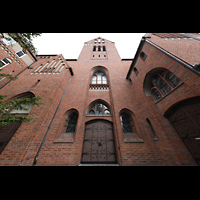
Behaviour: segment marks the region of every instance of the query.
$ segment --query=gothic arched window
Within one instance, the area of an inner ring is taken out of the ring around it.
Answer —
[[[105,73],[101,71],[98,71],[94,73],[92,79],[92,84],[107,84],[107,78]]]
[[[101,101],[97,101],[93,103],[89,106],[88,113],[90,115],[110,115],[111,113],[109,107],[102,102]]]
[[[123,109],[120,113],[120,119],[123,132],[124,136],[124,142],[143,142],[143,140],[139,137],[137,133],[135,121],[133,117],[134,117],[131,113],[131,112],[126,109]]]
[[[156,100],[158,100],[162,98],[169,93],[175,88],[183,82],[171,72],[166,69],[164,69],[159,71],[158,71],[154,73],[151,77],[150,82],[150,93],[154,96]]]
[[[133,133],[132,125],[131,120],[132,122],[131,117],[127,112],[122,112],[120,116],[121,123],[123,131],[123,133]]]
[[[75,112],[73,112],[69,114],[66,118],[66,128],[67,126],[65,133],[75,133],[76,126],[78,117],[78,114]]]

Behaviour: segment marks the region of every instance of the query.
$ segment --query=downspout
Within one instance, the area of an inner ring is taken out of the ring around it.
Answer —
[[[17,77],[18,76],[27,69],[31,67],[36,61],[37,63],[37,60],[34,61],[34,62],[25,68],[14,77]],[[1,89],[13,80],[10,80],[7,82],[1,87],[0,88]]]
[[[33,166],[35,166],[37,163],[37,159],[43,145],[45,141],[47,135],[50,129],[54,119],[60,106],[64,96],[66,92],[68,87],[73,75],[74,75],[73,71],[71,67],[69,67],[69,70],[71,74],[71,76],[65,89],[58,105],[53,116],[53,118],[52,118],[47,130],[41,143],[36,155],[34,159],[34,161],[32,165]]]

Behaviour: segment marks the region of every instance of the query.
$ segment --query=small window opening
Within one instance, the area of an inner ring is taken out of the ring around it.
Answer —
[[[158,139],[158,138],[152,125],[149,119],[147,117],[146,120],[149,125],[151,129],[154,134],[154,139],[152,140],[157,141]]]
[[[133,133],[131,121],[132,121],[130,115],[124,112],[120,115],[121,125],[122,125],[123,133]]]
[[[22,49],[22,51],[20,51],[16,53],[18,57],[21,57],[25,55],[25,53]]]
[[[1,60],[0,63],[0,68],[1,68],[7,65],[12,63],[11,59],[7,58],[5,58]]]
[[[147,57],[147,55],[143,52],[140,53],[140,57],[144,62]]]
[[[94,46],[93,49],[93,51],[96,51],[96,46]]]
[[[98,46],[98,51],[101,51],[101,46]]]
[[[139,72],[138,72],[137,68],[132,69],[134,70],[134,72],[136,75],[137,76]]]
[[[106,51],[106,47],[104,45],[103,47],[103,51]]]
[[[68,123],[65,133],[74,133],[76,128],[77,121],[78,117],[78,114],[74,112],[72,113],[71,113],[67,119],[68,121]]]

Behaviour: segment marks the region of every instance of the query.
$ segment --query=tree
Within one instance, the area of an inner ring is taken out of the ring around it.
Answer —
[[[32,52],[36,53],[36,49],[33,44],[32,42],[32,38],[36,37],[41,36],[42,33],[6,33],[10,36],[8,37],[6,37],[4,33],[1,33],[1,36],[6,39],[9,40],[14,39],[23,49],[24,50],[34,51]]]
[[[21,99],[17,99],[5,101],[3,100],[9,96],[5,95],[0,95],[0,126],[9,125],[7,124],[13,123],[18,121],[21,122],[30,122],[31,118],[32,120],[33,118],[26,116],[22,116],[15,114],[10,113],[11,110],[13,109],[18,110],[22,110],[27,111],[28,109],[22,106],[25,105],[29,105],[31,104],[36,105],[38,106],[42,104],[41,102],[37,102],[42,99],[40,96],[36,97],[27,98]]]
[[[9,112],[13,109],[18,110],[25,110],[23,111],[29,110],[22,106],[24,105],[28,105],[32,104],[38,106],[42,104],[42,102],[38,102],[43,98],[39,96],[37,97],[33,97],[21,99],[13,99],[6,101],[5,99],[9,97],[6,95],[1,95],[0,93],[0,126],[2,126],[19,121],[20,122],[30,122],[31,118],[32,120],[33,118],[26,116],[21,116],[16,114],[12,114]],[[29,50],[29,51],[33,50],[35,54],[35,48],[32,42],[32,37],[36,37],[41,35],[41,33],[8,33],[8,35],[21,45],[24,50]],[[11,80],[16,80],[17,78],[18,77],[14,77],[10,74],[1,73],[2,69],[0,69],[0,78],[5,77]],[[2,37],[8,40],[11,40],[11,38],[5,37],[3,33],[0,33]]]

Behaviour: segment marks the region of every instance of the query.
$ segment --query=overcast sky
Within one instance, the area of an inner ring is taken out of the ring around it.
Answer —
[[[38,37],[33,39],[33,43],[37,50],[37,54],[39,55],[46,54],[61,54],[67,59],[77,59],[83,47],[84,43],[97,37],[101,37],[110,41],[115,42],[116,47],[119,53],[121,58],[134,58],[137,49],[141,39],[145,34],[146,33],[43,33],[42,35]]]

